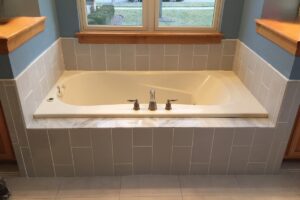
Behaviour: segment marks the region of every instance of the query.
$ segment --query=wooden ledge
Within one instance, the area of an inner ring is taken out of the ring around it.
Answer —
[[[296,56],[300,56],[300,22],[291,22],[274,20],[266,19],[259,19],[257,20],[256,21],[256,31],[261,35],[270,40],[284,49],[290,53]]]
[[[101,32],[80,32],[76,34],[79,40],[79,43],[100,44],[203,44],[216,43],[220,43],[224,35],[220,33],[204,33],[168,32],[135,32],[117,31],[119,32],[111,31],[103,31]]]
[[[17,18],[3,19],[0,22],[0,54],[7,54],[11,52],[39,33],[45,30],[45,23],[46,17],[15,17]]]

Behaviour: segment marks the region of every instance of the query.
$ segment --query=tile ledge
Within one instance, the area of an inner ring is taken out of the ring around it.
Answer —
[[[70,118],[66,119],[36,119],[32,121],[33,122],[26,127],[29,129],[62,129],[85,128],[165,128],[163,127],[180,128],[184,127],[187,128],[249,128],[253,127],[266,128],[274,128],[275,124],[269,119],[259,118],[203,118],[167,119],[151,118],[138,119],[134,118],[126,119],[104,119],[82,118]]]

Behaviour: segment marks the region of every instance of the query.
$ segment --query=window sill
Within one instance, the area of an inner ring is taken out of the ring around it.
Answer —
[[[120,31],[116,32],[110,31],[103,31],[101,32],[80,32],[75,35],[79,38],[79,43],[98,44],[203,44],[220,43],[223,37],[223,33],[203,33],[181,32],[166,32],[168,31],[160,32],[130,32]]]
[[[17,17],[15,18],[11,18],[6,20],[2,20],[0,23],[0,54],[6,54],[11,52],[39,33],[45,30],[45,23],[46,17]]]
[[[293,55],[298,56],[300,56],[300,22],[291,22],[274,20],[266,19],[260,19],[256,20],[256,30],[259,34],[273,42]]]

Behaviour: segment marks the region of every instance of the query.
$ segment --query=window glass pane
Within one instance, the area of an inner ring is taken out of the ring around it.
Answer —
[[[159,25],[160,26],[171,27],[212,27],[213,23],[215,7],[215,0],[160,0]]]
[[[88,25],[98,25],[121,26],[141,26],[143,25],[142,21],[143,17],[142,10],[142,0],[86,0],[86,10],[88,22]]]

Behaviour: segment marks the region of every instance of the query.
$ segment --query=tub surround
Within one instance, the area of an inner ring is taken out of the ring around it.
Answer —
[[[260,19],[256,20],[256,28],[257,32],[266,38],[270,40],[281,47],[286,50],[293,55],[298,56],[300,56],[300,22],[298,21],[283,21],[275,20],[263,19]]]
[[[1,24],[0,29],[0,54],[6,54],[11,52],[29,40],[36,35],[45,30],[45,25],[46,17],[18,17],[14,18],[11,18],[3,20],[0,23]]]

